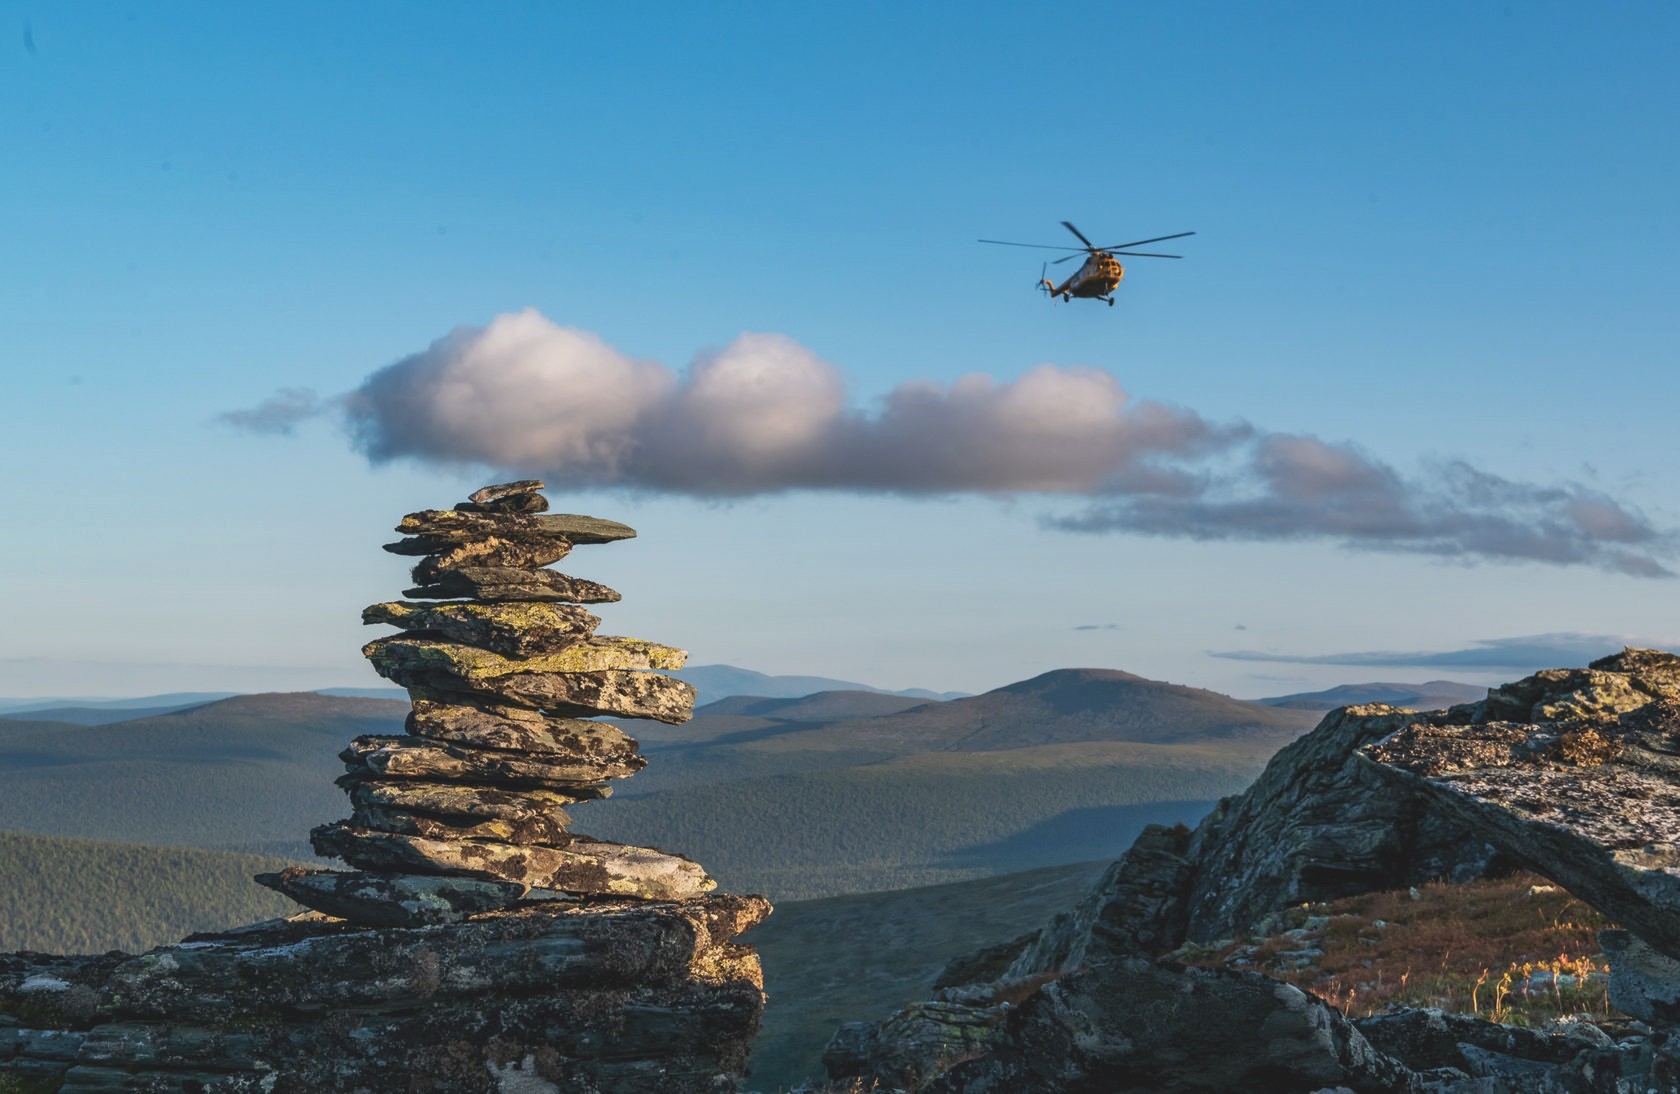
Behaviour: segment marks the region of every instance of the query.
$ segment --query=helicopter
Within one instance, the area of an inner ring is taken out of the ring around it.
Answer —
[[[1075,297],[1103,299],[1111,308],[1114,303],[1113,294],[1125,274],[1124,268],[1114,256],[1118,254],[1142,257],[1179,258],[1183,256],[1132,251],[1128,248],[1192,235],[1196,232],[1185,232],[1123,244],[1100,247],[1094,245],[1071,223],[1066,220],[1059,222],[1081,242],[1082,247],[1028,244],[984,239],[978,241],[983,243],[1063,250],[1076,252],[1044,264],[1036,287],[1054,299],[1058,297],[1065,302]],[[1081,267],[1059,287],[1045,276],[1049,264],[1058,264],[1077,257],[1081,252],[1087,256]]]

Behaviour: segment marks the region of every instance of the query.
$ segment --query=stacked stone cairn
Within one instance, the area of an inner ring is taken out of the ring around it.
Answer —
[[[309,908],[363,925],[409,927],[453,922],[527,900],[614,898],[679,901],[700,897],[716,885],[700,866],[679,855],[592,839],[572,831],[565,807],[609,796],[613,780],[629,777],[646,765],[635,739],[597,715],[684,723],[691,715],[695,689],[655,670],[681,668],[686,652],[647,641],[595,635],[600,619],[581,606],[619,601],[620,594],[602,585],[547,569],[578,545],[607,543],[636,535],[628,526],[585,516],[548,513],[541,481],[529,480],[483,488],[455,508],[409,513],[396,528],[406,536],[384,550],[419,558],[406,599],[365,608],[363,621],[402,629],[363,647],[377,672],[407,689],[413,702],[403,735],[357,737],[341,755],[348,772],[338,780],[354,805],[350,819],[319,827],[310,834],[317,853],[346,860],[354,871],[291,869],[257,879]]]
[[[0,954],[0,1092],[60,1090],[114,1094],[492,1094],[591,1091],[625,1094],[715,1094],[740,1088],[764,1006],[762,969],[752,946],[733,941],[771,912],[764,897],[723,894],[694,862],[658,851],[594,840],[572,832],[564,808],[598,798],[644,765],[635,740],[595,715],[687,720],[694,690],[653,670],[679,668],[685,653],[643,641],[595,636],[598,620],[580,605],[617,601],[617,592],[545,569],[575,546],[630,538],[631,528],[583,516],[549,515],[535,480],[485,488],[457,508],[405,516],[392,552],[419,557],[411,599],[368,607],[364,620],[401,629],[365,647],[377,671],[409,689],[413,702],[403,735],[358,737],[343,754],[351,818],[314,830],[316,850],[348,861],[352,872],[295,868],[257,879],[314,910],[128,955]]]

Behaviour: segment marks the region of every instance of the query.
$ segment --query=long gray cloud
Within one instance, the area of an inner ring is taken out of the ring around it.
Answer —
[[[1208,651],[1211,657],[1241,661],[1317,665],[1426,668],[1489,671],[1517,671],[1526,673],[1559,666],[1583,665],[1628,646],[1674,649],[1674,643],[1648,637],[1570,632],[1557,632],[1535,635],[1478,640],[1470,647],[1440,651],[1370,651],[1309,655],[1284,654],[1256,651]]]
[[[277,391],[255,407],[225,412],[217,416],[216,422],[249,432],[261,434],[292,435],[300,424],[327,411],[330,405],[312,390],[300,388],[288,388]]]
[[[1306,436],[1269,434],[1256,437],[1248,463],[1217,479],[1205,479],[1197,492],[1124,496],[1099,501],[1078,514],[1050,521],[1063,530],[1251,540],[1334,539],[1347,545],[1452,558],[1587,564],[1640,577],[1671,577],[1674,573],[1656,557],[1675,553],[1674,534],[1660,531],[1638,512],[1600,492],[1579,485],[1543,486],[1506,480],[1456,460],[1442,464],[1424,481],[1407,480],[1391,467],[1347,444],[1335,445]]]
[[[485,327],[461,327],[428,348],[374,372],[352,393],[316,403],[308,392],[284,391],[255,408],[222,415],[224,423],[259,432],[288,432],[302,418],[330,406],[345,415],[355,445],[375,464],[404,459],[541,476],[559,487],[611,487],[707,497],[734,497],[808,488],[904,494],[1061,494],[1088,499],[1082,511],[1046,520],[1058,529],[1220,539],[1326,539],[1365,549],[1424,553],[1465,560],[1491,559],[1591,565],[1641,576],[1672,576],[1661,560],[1676,553],[1676,538],[1609,496],[1577,485],[1543,486],[1503,480],[1460,461],[1416,481],[1349,445],[1207,421],[1190,410],[1132,398],[1107,371],[1040,365],[1007,383],[974,373],[948,384],[907,381],[867,410],[849,403],[841,373],[793,340],[775,334],[744,334],[721,349],[699,355],[684,372],[625,355],[589,332],[559,326],[533,310],[499,316]]]

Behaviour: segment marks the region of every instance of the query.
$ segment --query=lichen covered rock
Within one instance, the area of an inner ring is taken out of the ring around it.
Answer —
[[[194,938],[143,954],[61,959],[28,954],[0,959],[0,1084],[25,1079],[42,1089],[310,1094],[339,1091],[489,1094],[509,1090],[557,1091],[708,1092],[738,1087],[763,1001],[757,958],[730,940],[768,914],[763,898],[715,897],[675,904],[641,901],[572,905],[550,902],[479,914],[464,923],[414,928],[369,928],[319,917]]]

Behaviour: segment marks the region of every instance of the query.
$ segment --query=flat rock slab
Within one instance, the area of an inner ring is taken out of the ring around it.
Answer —
[[[398,875],[316,870],[294,867],[280,872],[255,875],[256,882],[286,895],[306,907],[359,924],[378,927],[414,927],[461,922],[476,914],[513,905],[525,894],[525,886],[503,881],[430,875]]]
[[[405,515],[395,530],[407,535],[427,536],[452,542],[460,542],[496,535],[542,534],[562,537],[574,544],[598,544],[633,538],[636,534],[635,530],[621,523],[578,514],[549,514],[531,515],[501,512],[489,513],[450,509],[422,511]]]
[[[399,634],[373,640],[363,647],[363,652],[382,675],[388,675],[387,669],[438,670],[471,681],[488,681],[524,673],[575,673],[611,670],[673,670],[682,668],[686,661],[686,651],[634,638],[595,636],[552,651],[515,659],[459,642]]]
[[[366,735],[355,738],[339,756],[351,771],[393,779],[415,779],[431,781],[460,781],[473,784],[528,785],[562,789],[630,776],[646,766],[645,758],[636,753],[604,759],[564,759],[554,756],[466,748],[416,737]]]
[[[564,716],[603,715],[653,719],[673,724],[685,723],[691,716],[696,693],[692,686],[670,677],[647,671],[619,670],[573,673],[516,673],[504,676],[473,679],[445,669],[417,666],[394,658],[377,668],[381,675],[413,691],[477,694],[505,705],[516,705]]]
[[[441,574],[438,582],[404,590],[404,596],[431,599],[469,599],[487,601],[544,601],[578,603],[612,603],[622,599],[619,593],[604,585],[549,570],[528,570],[511,567],[464,567]]]
[[[1501,722],[1472,725],[1413,724],[1359,753],[1374,771],[1413,792],[1428,804],[1558,883],[1671,958],[1680,958],[1680,700],[1648,701],[1614,722],[1539,725]]]
[[[421,603],[398,601],[372,605],[362,611],[363,624],[388,624],[409,631],[435,632],[449,639],[509,657],[524,657],[557,650],[589,638],[601,619],[579,606],[551,602]]]
[[[562,811],[539,813],[523,820],[509,820],[500,818],[470,819],[434,814],[371,802],[356,803],[354,791],[351,799],[355,805],[350,821],[353,826],[393,833],[443,840],[481,839],[521,845],[565,846],[572,840],[569,816]]]
[[[485,841],[441,841],[356,828],[342,823],[317,827],[311,833],[312,846],[322,855],[341,858],[359,869],[374,872],[449,874],[511,881],[532,888],[542,888],[583,895],[610,895],[652,900],[684,900],[702,896],[717,886],[701,867],[687,859],[656,850],[596,841],[579,836],[564,849],[533,846],[517,846]]]
[[[412,580],[419,586],[437,583],[447,573],[470,567],[506,567],[535,570],[563,559],[571,550],[570,542],[559,537],[504,538],[495,536],[446,547],[423,558],[411,571]]]
[[[417,691],[405,727],[411,735],[452,742],[470,747],[522,751],[587,760],[611,760],[637,753],[638,742],[615,725],[596,721],[548,716],[532,709],[495,704],[481,697]],[[422,698],[435,695],[444,698]]]
[[[575,803],[610,796],[610,787],[588,787],[563,790],[529,787],[511,788],[487,785],[383,779],[346,775],[337,780],[355,804],[404,810],[460,819],[459,823],[493,820],[527,823],[546,816],[564,816],[564,808]]]
[[[540,513],[548,510],[548,502],[539,492],[546,486],[541,480],[531,479],[502,484],[495,484],[481,488],[470,495],[468,501],[457,506],[458,510],[473,512],[497,512]]]
[[[225,934],[193,936],[188,942],[120,960],[106,977],[95,1015],[105,1020],[131,1018],[205,1020],[323,1014],[348,1008],[413,1007],[439,997],[474,1000],[475,1005],[564,989],[629,990],[640,984],[686,982],[711,952],[770,913],[764,898],[717,895],[688,903],[597,901],[583,907],[563,902],[527,904],[475,917],[457,925],[401,929],[373,929],[330,921],[274,922]],[[10,995],[8,983],[0,982],[0,1000]]]

